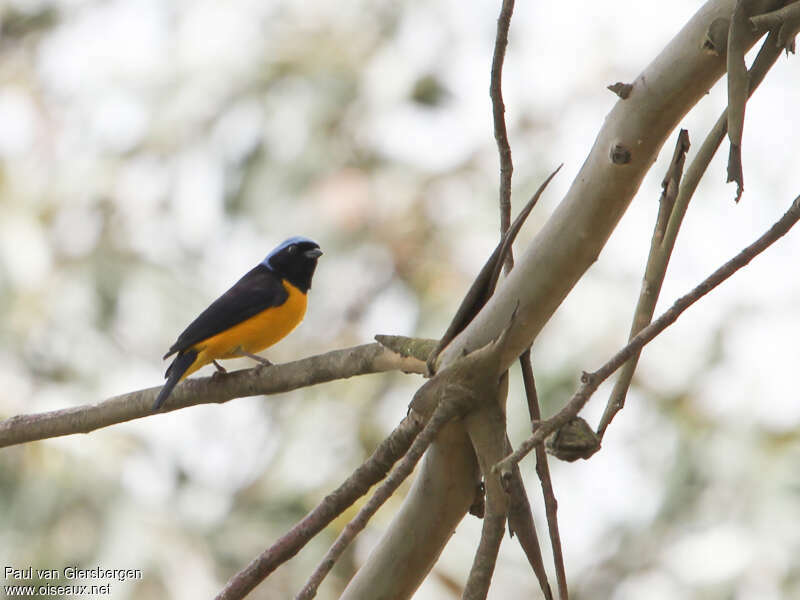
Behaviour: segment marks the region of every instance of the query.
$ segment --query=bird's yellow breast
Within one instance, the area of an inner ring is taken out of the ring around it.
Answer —
[[[213,360],[231,358],[242,356],[241,352],[257,353],[273,345],[290,333],[303,319],[307,306],[307,295],[284,280],[283,285],[289,296],[282,305],[270,307],[248,319],[222,332],[195,344],[192,348],[198,351],[198,357],[184,375],[182,379]]]

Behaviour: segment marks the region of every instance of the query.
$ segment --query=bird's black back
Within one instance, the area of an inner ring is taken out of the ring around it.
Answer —
[[[199,342],[218,334],[269,308],[282,305],[288,297],[288,293],[282,283],[281,277],[266,265],[259,264],[247,273],[225,293],[216,300],[206,309],[183,331],[164,357],[187,350]]]

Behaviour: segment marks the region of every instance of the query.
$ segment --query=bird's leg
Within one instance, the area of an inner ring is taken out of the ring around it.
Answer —
[[[245,351],[240,349],[239,353],[243,356],[250,358],[258,362],[262,365],[266,366],[270,366],[273,364],[268,360],[258,355],[251,353]]]

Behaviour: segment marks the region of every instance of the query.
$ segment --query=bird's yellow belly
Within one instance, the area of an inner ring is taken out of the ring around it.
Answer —
[[[276,307],[271,307],[224,331],[194,345],[193,349],[198,350],[198,357],[181,379],[214,360],[240,357],[242,351],[249,353],[257,353],[273,345],[290,333],[303,319],[307,305],[307,296],[295,287],[284,280],[283,284],[289,295],[284,304]]]

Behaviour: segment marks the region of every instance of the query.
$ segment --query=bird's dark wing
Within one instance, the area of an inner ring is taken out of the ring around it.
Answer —
[[[226,330],[271,307],[282,305],[288,297],[288,293],[282,284],[280,277],[260,263],[245,275],[226,292],[216,300],[205,310],[183,331],[164,357],[164,359],[175,353],[184,351],[202,341]]]

